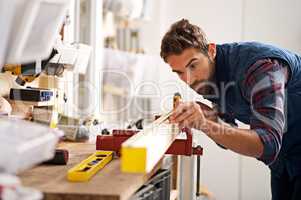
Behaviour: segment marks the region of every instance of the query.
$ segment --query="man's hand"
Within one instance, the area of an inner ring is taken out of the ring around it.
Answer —
[[[179,128],[185,127],[198,129],[202,131],[215,142],[225,147],[243,155],[250,156],[258,158],[262,156],[263,150],[263,144],[257,133],[253,130],[242,129],[226,126],[222,124],[216,123],[214,119],[217,119],[217,114],[216,109],[212,109],[205,105],[200,103],[200,104],[193,102],[180,102],[177,106],[172,114],[169,119],[171,123],[179,123]]]
[[[204,125],[206,121],[206,118],[202,110],[200,105],[194,102],[180,102],[175,109],[173,113],[170,117],[170,122],[173,123],[177,123],[179,124],[179,128],[187,127],[191,128],[200,129],[200,127]]]
[[[210,108],[210,107],[202,103],[198,102],[198,103],[200,106],[204,114],[205,118],[210,120],[211,121],[217,122],[218,120],[218,111],[217,107]]]

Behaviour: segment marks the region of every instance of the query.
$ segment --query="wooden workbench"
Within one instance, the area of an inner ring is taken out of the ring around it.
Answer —
[[[120,168],[120,163],[119,159],[115,159],[109,163],[106,167],[99,172],[87,182],[78,183],[74,182],[69,182],[67,179],[67,171],[76,164],[77,164],[82,160],[86,158],[95,151],[95,144],[79,143],[63,143],[59,148],[64,148],[69,150],[69,160],[68,165],[62,166],[56,166],[42,165],[27,171],[23,172],[20,176],[23,185],[26,186],[35,188],[43,192],[47,200],[92,200],[126,200],[138,189],[145,183],[152,173],[147,175],[121,173]]]

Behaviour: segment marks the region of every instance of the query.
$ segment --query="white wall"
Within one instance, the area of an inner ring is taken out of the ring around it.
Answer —
[[[206,32],[210,40],[218,43],[223,42],[236,41],[241,38],[242,20],[242,4],[241,0],[233,0],[229,1],[225,0],[201,0],[203,1],[195,0],[186,1],[180,0],[166,0],[162,1],[158,0],[151,0],[153,1],[151,13],[153,17],[151,21],[147,21],[144,25],[142,31],[142,43],[148,51],[150,53],[158,54],[160,51],[160,45],[161,39],[172,23],[180,19],[185,18],[198,25]]]
[[[299,21],[301,18],[301,1],[297,0],[254,0],[250,1],[244,0],[190,0],[186,1],[180,0],[152,0],[152,20],[144,24],[142,31],[142,44],[149,53],[156,54],[160,53],[160,44],[162,36],[173,22],[182,18],[186,18],[202,27],[211,41],[219,43],[247,40],[254,40],[271,43],[284,47],[297,52],[301,53],[301,25]],[[222,150],[206,137],[200,134],[199,136],[204,149],[204,154],[202,162],[202,181],[208,188],[215,195],[216,199],[231,200],[236,200],[271,199],[270,190],[269,169],[260,162],[255,159],[237,155],[229,151]],[[162,69],[159,73],[161,81],[174,79],[170,71],[166,69]]]
[[[187,1],[179,0],[151,0],[151,20],[144,23],[142,30],[142,44],[146,49],[148,53],[158,54],[160,50],[160,42],[163,35],[172,23],[182,18],[187,18],[192,22],[202,27],[211,41],[219,43],[246,40],[254,40],[271,43],[296,51],[301,53],[301,25],[299,22],[301,15],[300,11],[301,1],[297,0],[254,0],[250,1],[244,0],[191,0]]]
[[[245,4],[244,37],[243,39],[248,40],[255,40],[259,41],[272,43],[289,49],[297,52],[301,53],[301,22],[300,24],[301,14],[300,10],[301,6],[301,0],[255,0],[249,1],[245,0]]]

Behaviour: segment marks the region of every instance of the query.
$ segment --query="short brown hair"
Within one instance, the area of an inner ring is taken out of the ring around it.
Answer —
[[[181,54],[184,50],[188,48],[192,48],[199,49],[203,54],[208,55],[208,41],[206,35],[203,30],[199,27],[190,23],[187,19],[183,19],[174,23],[169,30],[164,36],[161,43],[161,50],[160,55],[164,60],[166,63],[166,58],[171,55],[177,55]]]

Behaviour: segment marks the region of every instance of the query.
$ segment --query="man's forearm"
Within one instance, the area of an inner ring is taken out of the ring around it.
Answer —
[[[201,126],[200,129],[209,137],[214,141],[219,144],[225,147],[226,148],[238,153],[248,156],[259,158],[262,155],[264,147],[262,142],[256,132],[252,130],[242,129],[231,127],[224,125],[208,120],[206,120],[206,124],[205,126]]]

